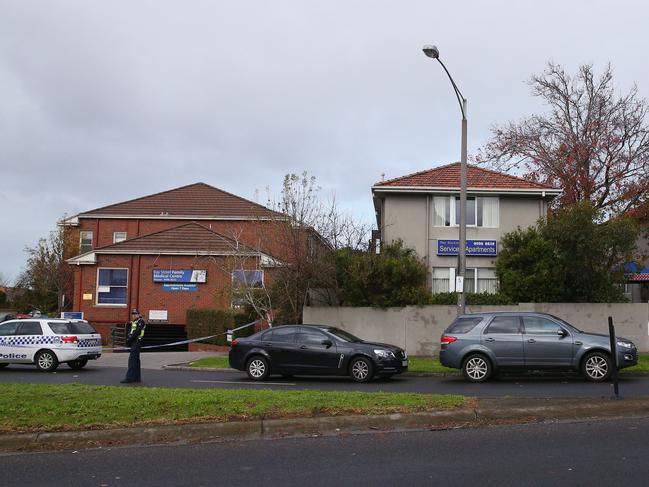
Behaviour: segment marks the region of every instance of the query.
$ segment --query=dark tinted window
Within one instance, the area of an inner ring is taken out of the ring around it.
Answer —
[[[42,335],[42,331],[41,326],[39,322],[21,322],[17,329],[15,333],[17,335]]]
[[[496,316],[488,327],[485,333],[492,334],[500,333],[503,334],[516,334],[520,333],[520,320],[518,316]]]
[[[343,330],[335,328],[328,328],[328,332],[343,340],[347,342],[357,343],[362,341],[361,339]]]
[[[446,331],[446,333],[467,333],[471,331],[476,325],[482,321],[483,317],[466,317],[462,318],[458,318],[450,325]]]
[[[314,344],[322,344],[322,341],[329,338],[322,332],[315,329],[302,328],[298,337],[298,341],[301,343]]]
[[[87,322],[48,322],[51,329],[55,334],[92,334],[97,333],[93,326]]]
[[[0,336],[5,336],[14,335],[16,329],[19,323],[20,322],[10,322],[8,323],[0,324]]]
[[[264,340],[270,340],[274,342],[294,342],[297,334],[297,329],[293,327],[283,327],[279,327],[273,328],[272,333],[272,337],[268,337],[264,334]]]
[[[556,335],[561,328],[558,324],[551,320],[547,318],[534,316],[524,316],[523,319],[526,334],[549,334]]]

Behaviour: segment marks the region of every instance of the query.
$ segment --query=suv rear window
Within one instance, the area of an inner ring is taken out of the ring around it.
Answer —
[[[447,329],[444,333],[467,333],[471,331],[479,323],[483,320],[483,317],[464,317],[462,318],[457,318]]]
[[[91,324],[87,322],[83,322],[48,322],[51,329],[55,334],[96,334],[97,332]]]

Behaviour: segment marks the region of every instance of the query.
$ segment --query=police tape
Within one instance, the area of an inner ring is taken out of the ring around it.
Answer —
[[[234,329],[213,335],[192,339],[157,345],[149,345],[140,347],[140,349],[150,349],[168,347],[192,343],[212,339],[224,335],[230,335],[234,332],[255,324],[257,322],[252,322]],[[10,341],[5,341],[0,338],[0,347],[23,348],[33,348],[38,347],[43,348],[43,346],[52,345],[58,345],[63,343],[62,340],[56,341],[49,343],[18,344],[10,343]],[[129,351],[132,347],[101,347],[101,351]],[[61,347],[57,346],[55,350],[78,350],[81,348],[99,348],[99,346],[81,347]]]

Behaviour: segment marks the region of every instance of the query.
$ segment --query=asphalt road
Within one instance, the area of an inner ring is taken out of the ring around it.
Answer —
[[[136,447],[30,454],[13,454],[0,456],[0,471],[3,479],[21,487],[50,485],[83,486],[211,486],[215,485],[264,486],[399,485],[445,485],[555,486],[608,485],[645,486],[649,477],[649,444],[646,440],[649,434],[649,418],[598,422],[538,424],[426,432],[379,433],[342,437],[319,437],[147,447]]]
[[[450,394],[487,397],[492,396],[557,397],[595,396],[612,396],[612,386],[608,384],[596,384],[587,382],[579,376],[569,374],[512,376],[502,375],[489,382],[481,384],[468,384],[460,376],[430,377],[398,376],[388,380],[376,380],[366,384],[356,384],[345,378],[323,378],[303,377],[288,379],[273,377],[268,381],[262,383],[250,381],[242,371],[184,371],[147,369],[142,371],[143,382],[140,386],[157,387],[203,388],[264,388],[284,390],[375,391],[408,392]],[[63,383],[73,383],[107,385],[118,385],[125,374],[125,368],[90,364],[84,370],[76,371],[63,365],[54,373],[41,373],[32,366],[13,365],[0,370],[0,382]],[[621,375],[620,392],[622,396],[649,396],[649,376],[633,375]],[[121,385],[126,388],[135,385]]]

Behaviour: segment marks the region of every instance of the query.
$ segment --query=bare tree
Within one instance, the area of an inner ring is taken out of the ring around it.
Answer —
[[[592,65],[581,65],[574,78],[559,65],[550,62],[542,74],[532,76],[529,82],[533,96],[540,97],[548,108],[548,113],[527,117],[520,121],[494,127],[492,140],[476,154],[476,161],[490,164],[499,170],[524,169],[526,178],[561,188],[563,193],[556,203],[564,205],[586,200],[609,215],[620,214],[647,201],[649,191],[649,130],[645,122],[648,106],[646,100],[639,97],[636,85],[626,94],[617,96],[614,87],[612,70],[610,64],[598,78],[595,74]]]

